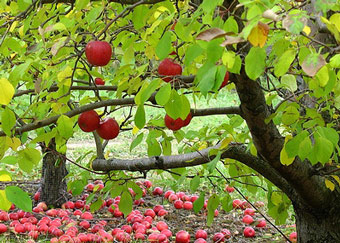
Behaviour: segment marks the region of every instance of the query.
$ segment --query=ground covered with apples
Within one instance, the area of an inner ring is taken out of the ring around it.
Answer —
[[[198,243],[209,242],[287,242],[276,229],[264,220],[263,216],[245,201],[240,199],[233,187],[226,187],[225,192],[230,194],[233,199],[231,210],[227,212],[220,208],[214,211],[214,218],[211,226],[207,226],[207,203],[206,199],[203,207],[198,213],[194,213],[193,204],[200,197],[186,192],[174,192],[165,188],[158,187],[148,180],[137,182],[143,191],[143,196],[133,202],[133,211],[124,218],[118,206],[121,197],[109,198],[103,202],[99,211],[91,212],[90,207],[86,202],[86,198],[99,192],[104,186],[102,182],[97,180],[87,185],[83,194],[68,201],[60,208],[48,209],[45,203],[39,201],[38,183],[24,184],[18,184],[31,192],[35,202],[33,212],[24,212],[13,205],[9,212],[0,211],[0,241],[27,242],[185,242],[194,242]],[[281,231],[294,240],[294,225],[279,226]],[[266,207],[262,201],[253,202],[261,212],[265,212]],[[134,196],[134,191],[130,188],[130,193]]]

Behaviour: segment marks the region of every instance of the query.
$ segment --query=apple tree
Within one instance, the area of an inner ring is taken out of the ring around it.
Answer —
[[[122,186],[120,181],[108,179],[128,178],[126,171],[146,174],[150,169],[171,172],[176,180],[182,180],[193,173],[187,168],[196,166],[198,173],[194,178],[196,184],[212,173],[221,173],[221,166],[228,170],[230,175],[259,174],[267,190],[269,214],[279,223],[284,223],[288,216],[287,209],[292,204],[295,213],[299,242],[340,242],[339,169],[339,132],[340,54],[340,3],[336,0],[283,1],[279,0],[238,1],[224,0],[139,0],[84,1],[62,0],[22,0],[12,1],[0,0],[0,63],[0,102],[1,106],[0,157],[2,163],[18,164],[19,168],[29,174],[43,157],[42,196],[51,204],[65,195],[66,158],[67,142],[79,128],[87,132],[92,131],[97,150],[88,169],[109,175],[104,192],[121,193],[128,199],[127,188]],[[122,132],[131,132],[135,137],[131,144],[131,150],[142,143],[146,144],[148,157],[128,160],[115,155],[113,159],[105,156],[106,142]],[[238,102],[236,106],[197,107],[196,99],[215,100],[220,92],[237,92]],[[198,130],[190,126],[190,120],[201,116],[213,120],[216,115],[223,115],[223,122],[217,126],[208,126]],[[69,178],[69,188],[75,193],[80,193],[89,174],[86,170],[81,179]],[[6,188],[0,195],[5,203],[14,188]],[[164,115],[148,116],[148,109],[164,110]],[[91,111],[94,118],[87,118],[78,120],[79,115]],[[129,114],[124,117],[114,117],[121,108]],[[1,178],[11,177],[11,172],[2,171]],[[254,182],[249,176],[244,179],[248,184]],[[101,197],[92,205],[101,205]],[[37,148],[38,143],[42,148],[42,154]],[[219,201],[216,194],[214,204]],[[245,187],[254,193],[252,187]]]

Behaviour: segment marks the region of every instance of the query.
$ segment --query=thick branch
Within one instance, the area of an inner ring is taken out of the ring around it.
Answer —
[[[195,152],[179,155],[163,156],[128,160],[122,159],[115,159],[115,158],[107,160],[103,159],[97,159],[93,161],[92,168],[97,171],[125,170],[132,171],[143,171],[157,169],[170,169],[174,168],[195,166],[208,163],[215,158],[215,155],[209,156],[209,152],[214,149],[218,149],[220,145],[218,145]],[[221,159],[229,158],[237,160],[257,171],[280,188],[286,193],[291,196],[297,196],[295,191],[291,187],[286,180],[281,177],[276,170],[271,167],[268,163],[261,159],[252,155],[243,144],[230,144],[228,148],[225,149],[221,155]]]
[[[314,170],[309,162],[297,160],[288,167],[280,163],[280,153],[283,147],[284,139],[280,134],[273,122],[266,122],[265,120],[271,113],[265,101],[265,97],[258,82],[249,79],[243,69],[241,75],[237,76],[236,87],[241,103],[242,116],[246,121],[259,155],[267,161],[269,165],[276,169],[280,175],[282,175],[298,192],[307,205],[313,205],[313,207],[319,207],[327,205],[329,201],[326,195],[330,195],[330,193],[325,186],[322,178],[318,176],[312,176]]]
[[[112,99],[98,102],[82,106],[83,107],[76,108],[70,111],[63,114],[69,117],[73,117],[82,113],[89,110],[96,109],[109,106],[128,105],[134,105],[135,103],[134,98],[126,98],[122,99]],[[22,133],[34,130],[42,127],[47,126],[56,122],[61,115],[55,115],[57,116],[50,117],[46,119],[34,122],[15,129],[14,135],[22,134]],[[221,108],[216,108],[196,109],[192,109],[193,116],[200,116],[213,115],[213,111],[215,110],[217,115],[220,114],[240,114],[239,107],[223,107]],[[155,103],[155,93],[148,100]],[[5,136],[6,134],[2,131],[0,131],[0,136]]]

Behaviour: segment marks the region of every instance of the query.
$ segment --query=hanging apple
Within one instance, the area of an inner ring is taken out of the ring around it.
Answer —
[[[92,110],[81,113],[80,116],[78,118],[78,124],[82,131],[87,132],[91,132],[95,130],[99,127],[100,120],[99,116],[96,111]]]
[[[110,44],[108,42],[104,41],[91,41],[86,45],[85,50],[85,54],[89,63],[95,66],[104,66],[108,64],[111,58],[112,53],[112,49]]]
[[[116,138],[118,136],[120,128],[117,122],[114,118],[105,118],[104,120],[100,121],[99,127],[96,130],[99,136],[104,139],[108,140]]]
[[[96,78],[95,79],[95,84],[98,85],[105,85],[105,84],[104,80],[98,77]]]
[[[168,115],[166,114],[164,118],[164,121],[167,128],[171,130],[176,131],[183,127],[184,121],[180,118],[178,118],[175,120]]]
[[[181,75],[182,73],[182,69],[181,65],[178,64],[173,62],[171,59],[167,58],[164,59],[164,60],[160,62],[158,69],[158,71],[159,75],[168,76],[161,78],[166,82],[170,82],[173,78],[169,76]]]

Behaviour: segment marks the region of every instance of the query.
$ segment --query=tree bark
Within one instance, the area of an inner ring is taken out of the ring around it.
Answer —
[[[68,173],[66,167],[66,162],[65,158],[54,152],[56,149],[56,144],[54,139],[52,139],[48,146],[41,145],[42,151],[44,155],[43,160],[42,172],[41,185],[41,190],[40,201],[44,201],[48,206],[60,207],[66,200],[67,187],[66,182],[64,178]]]
[[[327,212],[318,209],[314,209],[310,210],[304,206],[293,203],[295,212],[298,240],[299,243],[331,243],[340,242],[340,209],[339,204],[334,204],[332,208]]]

